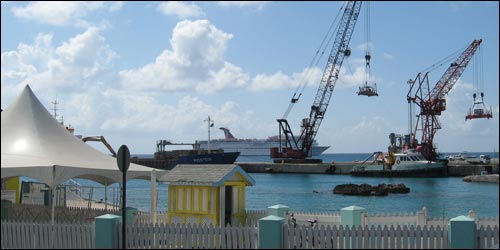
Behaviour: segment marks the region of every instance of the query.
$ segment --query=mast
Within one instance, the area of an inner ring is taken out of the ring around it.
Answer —
[[[203,121],[206,121],[208,126],[208,140],[207,147],[209,155],[211,153],[210,144],[210,128],[214,126],[213,121],[213,119],[212,121],[209,115],[208,118],[205,120]]]

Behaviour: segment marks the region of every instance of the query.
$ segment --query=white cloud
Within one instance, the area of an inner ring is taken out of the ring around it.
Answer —
[[[366,51],[367,49],[371,50],[375,47],[374,46],[372,42],[365,42],[367,43],[363,43],[357,46],[357,49],[362,51]]]
[[[168,16],[171,15],[175,15],[180,19],[184,19],[192,17],[200,17],[205,15],[205,14],[199,6],[193,3],[188,3],[176,1],[170,1],[166,2],[163,2],[158,5],[157,10],[164,14]]]
[[[242,8],[243,7],[254,7],[258,9],[258,10],[262,10],[265,5],[271,2],[267,1],[218,1],[216,2],[219,6],[226,7],[231,7],[233,6]]]
[[[110,2],[108,8],[108,9],[110,12],[114,12],[119,10],[123,7],[124,3],[123,1],[118,1],[114,2]]]
[[[321,79],[322,74],[320,68],[315,67],[313,68],[305,68],[302,72],[298,73],[293,73],[292,76],[287,75],[280,71],[277,72],[271,75],[259,74],[253,77],[252,81],[249,87],[249,90],[256,91],[265,91],[286,88],[296,88],[303,85],[314,86],[318,84]]]
[[[100,128],[107,131],[118,130],[124,130],[156,132],[166,133],[170,135],[177,136],[176,140],[186,140],[183,136],[189,135],[191,131],[197,131],[198,139],[200,138],[200,134],[204,134],[203,125],[203,121],[208,115],[219,124],[234,124],[246,116],[237,103],[228,100],[219,106],[215,106],[208,104],[196,97],[190,96],[184,96],[175,105],[163,104],[159,103],[157,99],[150,95],[108,90],[100,93],[95,92],[95,94],[100,95],[105,105],[115,107],[121,107],[121,110],[115,110],[116,114],[114,116],[111,110],[106,110],[107,117],[103,117],[96,124],[101,124]],[[189,140],[193,140],[197,137],[193,137]]]
[[[54,1],[43,1],[39,2],[31,2],[27,5],[23,7],[13,7],[12,12],[16,17],[35,21],[43,24],[47,24],[59,26],[64,26],[73,25],[81,27],[89,27],[89,23],[83,19],[88,13],[101,9],[106,9],[111,12],[121,9],[123,2],[115,2],[111,3],[101,2],[90,2]]]
[[[178,23],[173,31],[171,42],[172,50],[165,50],[158,56],[154,62],[137,69],[125,70],[120,72],[122,86],[127,89],[142,90],[160,90],[172,92],[178,92],[192,90],[194,89],[201,92],[210,92],[217,91],[229,88],[240,88],[246,85],[249,77],[242,69],[237,66],[225,61],[225,53],[227,49],[228,41],[234,36],[218,29],[207,20],[203,20],[191,21],[185,20]]]
[[[393,55],[388,53],[384,52],[382,56],[383,59],[392,60],[393,59]]]
[[[99,34],[100,30],[96,28],[92,27],[63,43],[61,46],[54,48],[52,42],[53,35],[49,34],[39,34],[35,40],[34,45],[20,44],[16,51],[7,51],[2,54],[2,62],[1,64],[2,72],[1,76],[2,84],[22,86],[29,84],[35,89],[67,89],[72,88],[83,89],[91,84],[95,84],[98,80],[109,68],[112,62],[117,56],[115,52],[111,50],[103,37]]]

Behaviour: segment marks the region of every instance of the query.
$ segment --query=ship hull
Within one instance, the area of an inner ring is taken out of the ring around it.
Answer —
[[[245,140],[237,140],[233,141],[227,140],[215,140],[211,141],[210,148],[213,149],[221,149],[225,152],[240,152],[240,155],[245,156],[270,156],[270,147],[279,147],[279,143],[274,141]],[[321,146],[313,145],[311,148],[312,156],[319,156],[330,147],[328,146]],[[207,149],[208,145],[207,141],[197,141],[197,143],[201,149]]]
[[[173,169],[176,165],[181,164],[234,164],[234,163],[239,155],[239,152],[227,152],[223,153],[219,153],[201,154],[181,156],[177,159],[166,159],[144,158],[131,158],[131,162],[141,165],[154,168],[165,170],[169,170]]]
[[[351,176],[364,177],[442,177],[446,176],[446,167],[434,167],[432,168],[413,169],[401,170],[356,170],[350,171]]]

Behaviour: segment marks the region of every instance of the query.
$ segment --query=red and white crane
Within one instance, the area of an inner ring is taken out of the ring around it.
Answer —
[[[438,157],[434,143],[434,137],[438,129],[442,129],[438,117],[446,108],[446,101],[445,97],[453,87],[464,71],[472,57],[481,44],[482,38],[472,42],[459,56],[450,66],[431,90],[428,77],[429,71],[418,73],[415,79],[407,82],[410,84],[410,89],[407,95],[408,104],[414,103],[421,108],[418,115],[415,127],[410,135],[409,148],[413,148],[420,152],[429,160],[434,160]],[[421,138],[419,144],[417,140],[417,132],[421,132]],[[411,119],[412,115],[410,111],[410,127],[412,127]]]

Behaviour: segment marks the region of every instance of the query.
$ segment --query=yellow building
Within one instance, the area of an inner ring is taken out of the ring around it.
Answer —
[[[245,223],[246,211],[246,186],[253,186],[255,182],[242,168],[236,165],[214,165],[210,164],[186,165],[178,165],[162,178],[168,185],[168,219],[169,223],[182,223],[223,225],[227,224],[236,225]]]

